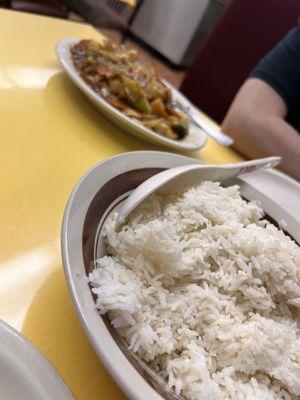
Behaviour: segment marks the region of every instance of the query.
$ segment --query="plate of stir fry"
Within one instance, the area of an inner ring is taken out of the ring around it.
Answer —
[[[165,84],[163,80],[159,79],[154,68],[141,62],[136,51],[113,43],[108,40],[97,42],[93,40],[63,39],[57,45],[57,55],[63,67],[73,81],[104,115],[108,117],[122,129],[144,140],[161,144],[177,149],[191,151],[202,148],[205,144],[207,138],[205,132],[191,122],[186,114],[175,105],[180,103],[186,107],[194,107],[182,94],[169,84]]]

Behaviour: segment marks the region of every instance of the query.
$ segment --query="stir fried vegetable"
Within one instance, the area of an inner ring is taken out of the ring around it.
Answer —
[[[102,43],[98,43],[92,40],[82,40],[71,48],[71,54],[74,65],[84,80],[109,103],[121,111],[129,117],[139,121],[146,127],[167,137],[178,140],[184,138],[188,131],[188,123],[187,116],[182,112],[172,106],[171,92],[157,77],[154,68],[139,63],[136,50],[127,50],[124,46],[119,46],[108,41]]]

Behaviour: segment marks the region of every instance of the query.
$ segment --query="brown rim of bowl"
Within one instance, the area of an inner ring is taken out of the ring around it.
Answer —
[[[87,277],[92,270],[94,265],[94,246],[97,239],[97,233],[100,220],[105,213],[108,207],[118,198],[124,193],[134,189],[147,179],[156,174],[164,170],[166,168],[144,168],[129,171],[121,174],[108,181],[95,195],[87,211],[83,227],[82,242],[83,257],[85,270]],[[111,335],[122,352],[128,360],[151,387],[161,396],[167,400],[176,400],[182,398],[177,396],[162,383],[141,360],[128,349],[123,339],[117,332],[110,322],[108,316],[99,314]],[[91,291],[94,301],[97,299]]]

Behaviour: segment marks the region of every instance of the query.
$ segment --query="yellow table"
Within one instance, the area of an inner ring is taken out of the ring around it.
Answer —
[[[155,148],[130,137],[105,119],[76,88],[61,69],[55,55],[55,43],[64,37],[99,38],[99,33],[88,25],[3,10],[0,13],[0,129],[1,135],[0,214],[0,317],[20,331],[34,343],[50,360],[67,383],[78,400],[121,399],[125,397],[110,377],[94,353],[85,336],[74,312],[64,280],[60,251],[60,231],[63,212],[68,197],[73,187],[81,175],[94,164],[105,158],[124,151]],[[205,149],[195,155],[208,163],[235,161],[240,159],[236,154],[210,141]]]
[[[132,7],[134,7],[136,5],[136,1],[134,0],[120,0],[123,1],[125,3],[126,3]]]

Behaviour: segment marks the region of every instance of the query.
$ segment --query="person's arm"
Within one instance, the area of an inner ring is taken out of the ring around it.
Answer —
[[[245,156],[249,158],[255,158],[274,155],[280,155],[283,159],[279,167],[285,172],[300,180],[300,135],[295,129],[284,120],[287,113],[287,107],[283,100],[272,87],[260,79],[254,78],[250,78],[243,85],[236,96],[222,124],[222,129],[233,137],[235,141],[234,147]]]

